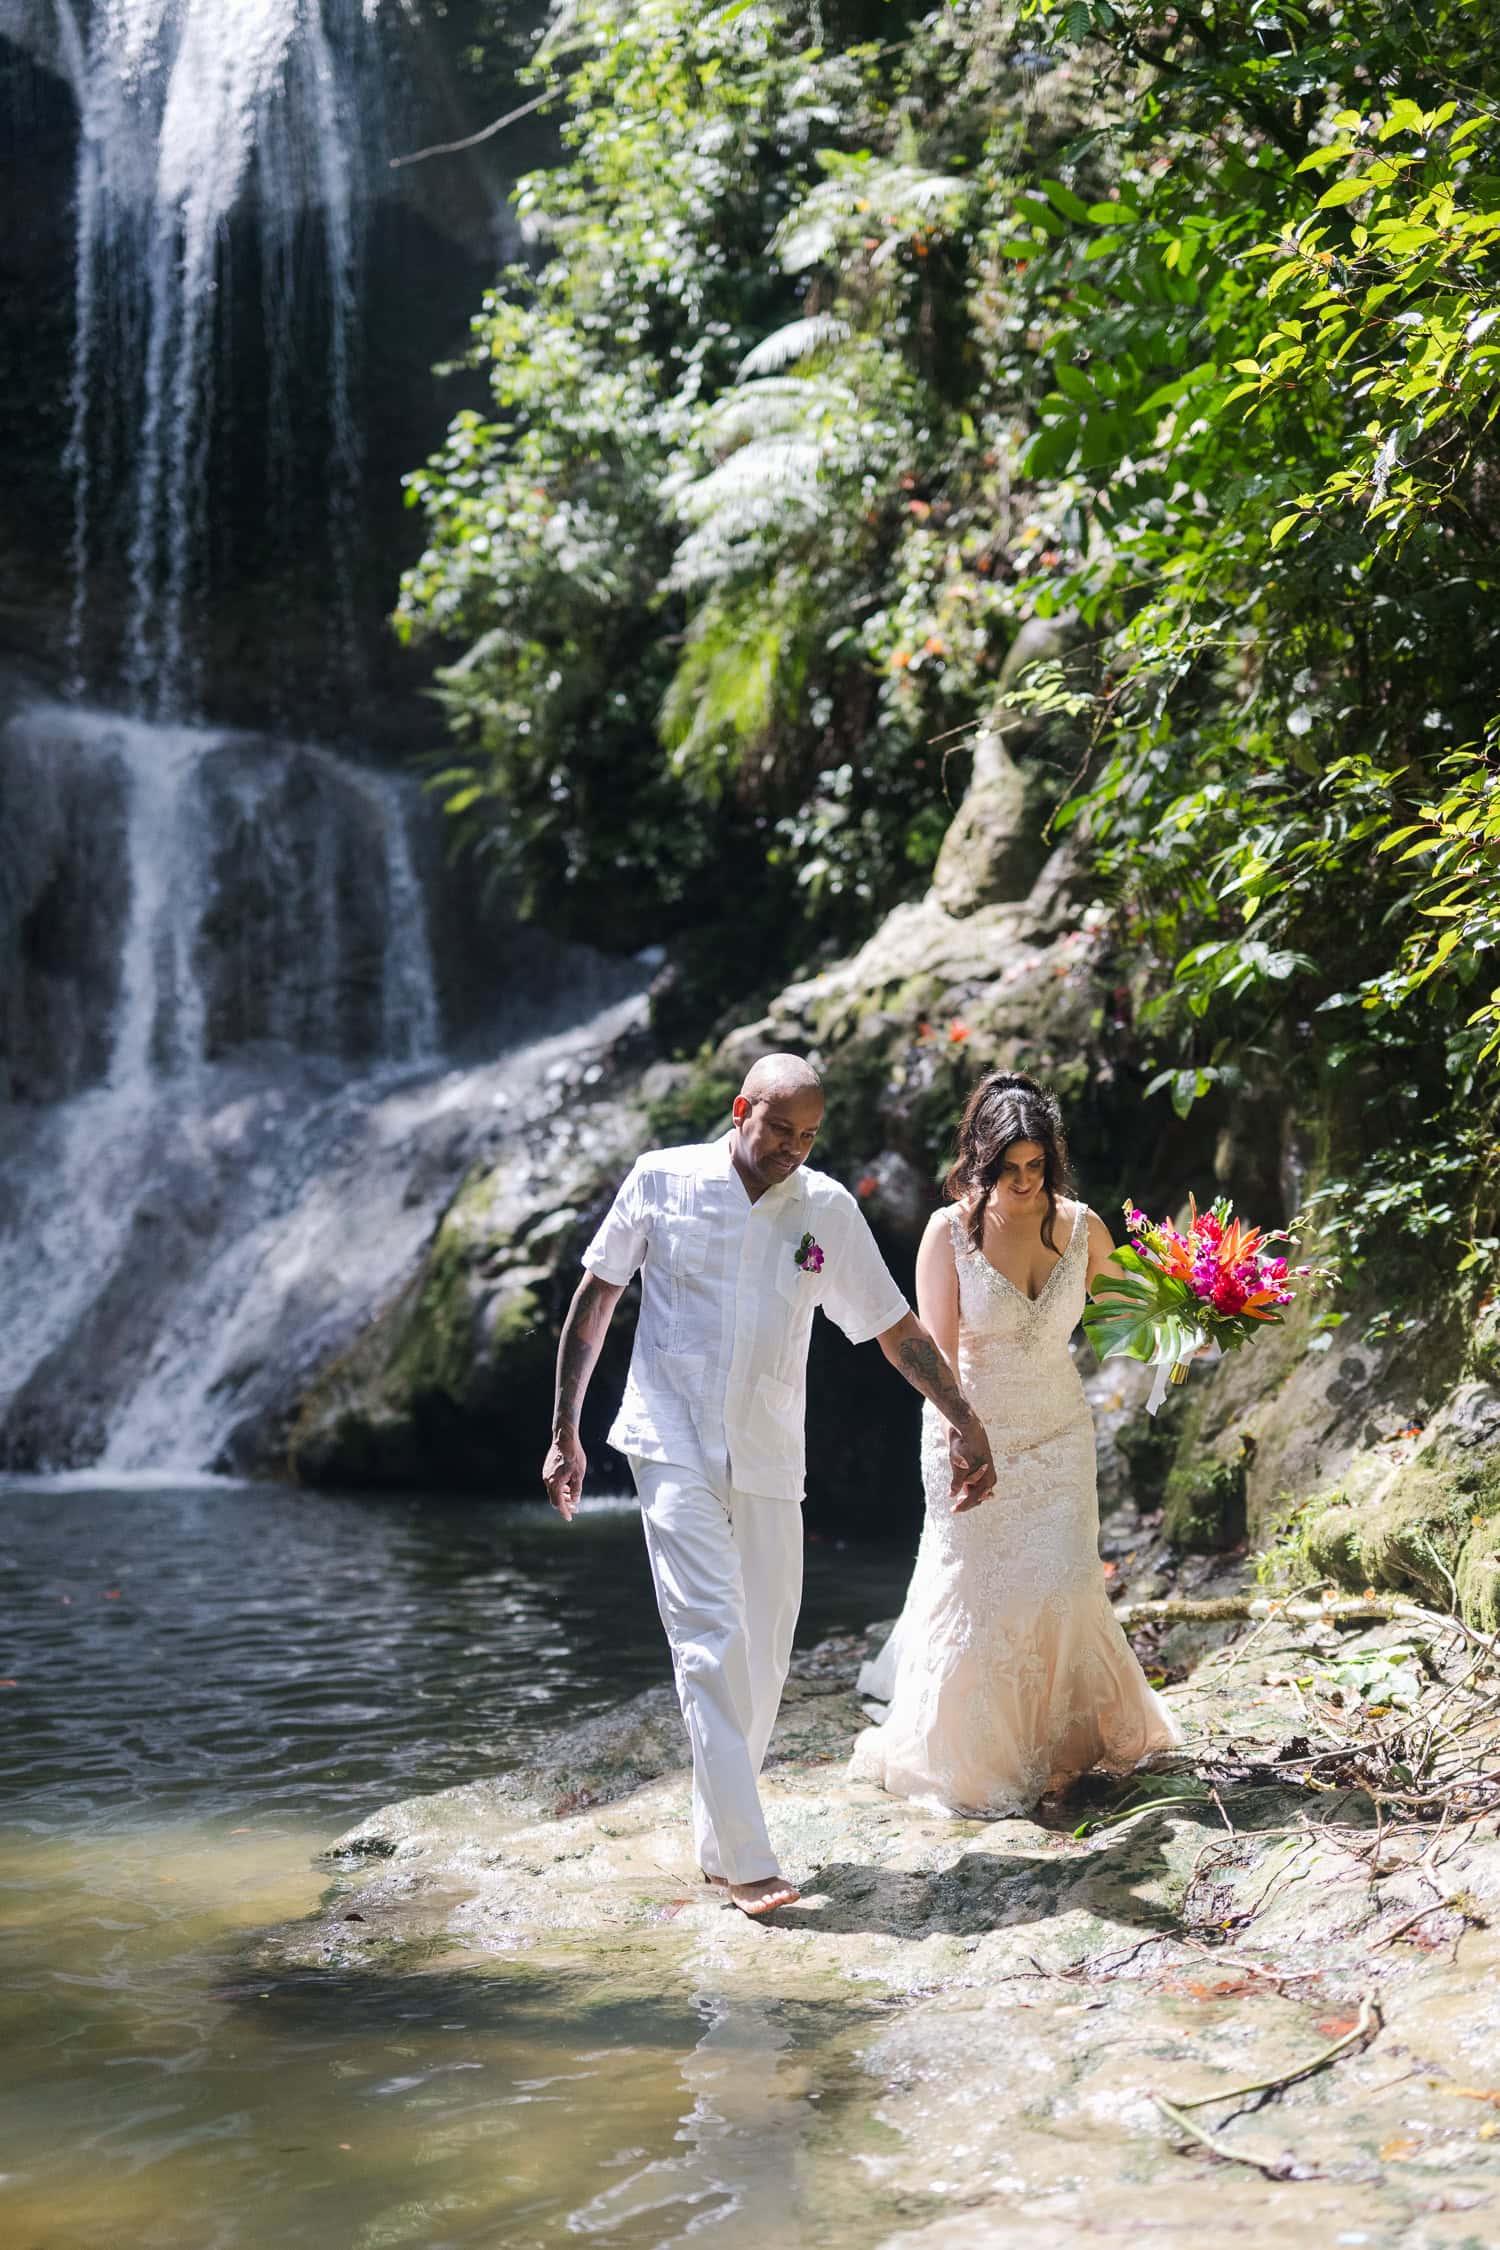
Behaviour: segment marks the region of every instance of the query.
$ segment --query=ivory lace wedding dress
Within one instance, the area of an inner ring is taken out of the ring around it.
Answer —
[[[1068,1347],[1087,1295],[1087,1212],[1078,1204],[1064,1251],[1033,1301],[970,1245],[962,1212],[949,1213],[959,1280],[959,1376],[988,1432],[999,1474],[995,1490],[977,1509],[953,1513],[946,1426],[930,1405],[923,1410],[922,1459],[927,1515],[904,1610],[889,1643],[861,1676],[861,1690],[890,1708],[856,1743],[849,1774],[946,1811],[997,1817],[1025,1812],[1044,1794],[1099,1764],[1119,1773],[1181,1740],[1180,1728],[1147,1682],[1109,1607],[1098,1552],[1095,1442],[1090,1409]]]

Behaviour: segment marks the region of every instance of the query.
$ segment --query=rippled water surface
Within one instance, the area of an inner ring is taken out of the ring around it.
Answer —
[[[634,1509],[601,1504],[567,1528],[542,1508],[301,1495],[230,1487],[119,1490],[0,1486],[0,2238],[9,2250],[399,2249],[482,2244],[512,2250],[593,2239],[636,2250],[701,2234],[717,2244],[792,2241],[795,2150],[839,2094],[849,2016],[727,1998],[707,1959],[672,1992],[642,1997],[515,1961],[421,1975],[256,1975],[247,1942],[264,1925],[311,1909],[323,1885],[311,1857],[365,1810],[523,1760],[541,1732],[619,1701],[667,1672]],[[892,1612],[907,1557],[810,1546],[802,1639]]]

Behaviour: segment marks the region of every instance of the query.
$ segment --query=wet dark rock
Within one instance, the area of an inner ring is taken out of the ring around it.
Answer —
[[[0,1102],[37,1103],[61,1100],[103,1080],[111,1057],[122,939],[129,910],[125,769],[107,742],[91,745],[86,756],[68,756],[46,728],[30,728],[6,709],[19,683],[0,683],[0,956],[7,968],[0,980]]]

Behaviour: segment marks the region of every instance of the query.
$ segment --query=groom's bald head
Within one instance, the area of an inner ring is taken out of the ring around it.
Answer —
[[[743,1083],[740,1098],[753,1103],[774,1097],[784,1099],[813,1094],[822,1102],[823,1092],[822,1082],[816,1070],[802,1057],[789,1053],[776,1053],[761,1058],[752,1066]]]

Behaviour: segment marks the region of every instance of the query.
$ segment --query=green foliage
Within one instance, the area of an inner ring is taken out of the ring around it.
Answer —
[[[1201,1455],[1177,1463],[1167,1477],[1163,1506],[1163,1532],[1174,1545],[1198,1552],[1220,1553],[1242,1544],[1246,1534],[1246,1484],[1247,1456],[1244,1451],[1233,1461],[1205,1461]]]
[[[972,192],[965,178],[920,161],[897,103],[901,74],[866,32],[901,30],[901,9],[772,5],[699,10],[680,0],[579,0],[534,67],[566,108],[564,160],[521,183],[517,204],[544,252],[538,271],[507,274],[476,322],[473,361],[488,377],[494,408],[456,416],[445,449],[408,483],[428,522],[428,549],[404,580],[398,630],[455,651],[437,676],[459,748],[437,779],[466,836],[523,871],[528,911],[613,943],[720,919],[741,898],[732,962],[746,976],[794,962],[810,926],[852,935],[932,862],[945,820],[926,736],[974,715],[973,683],[995,670],[1006,642],[982,604],[953,614],[950,552],[921,535],[937,510],[926,491],[984,442],[971,417],[954,412],[945,321],[963,322],[954,249]],[[984,538],[969,516],[954,532]]]
[[[1070,613],[1091,633],[1093,755],[1053,825],[1073,837],[1110,900],[1148,1088],[1184,1115],[1247,1087],[1330,1120],[1324,1217],[1353,1243],[1401,1228],[1483,1260],[1496,1217],[1500,887],[1500,426],[1500,79],[1488,11],[1457,0],[960,0],[925,13],[896,5],[577,0],[534,66],[565,120],[562,160],[519,188],[539,265],[505,277],[474,327],[492,408],[457,416],[445,448],[410,484],[430,541],[403,588],[402,630],[432,638],[458,745],[441,782],[464,830],[525,873],[530,908],[595,939],[695,938],[725,1000],[828,940],[843,943],[926,878],[950,812],[947,761],[993,708],[1000,664],[1027,619]],[[1012,701],[1077,714],[1079,681],[1037,673]]]
[[[1086,1307],[1083,1318],[1087,1338],[1100,1359],[1124,1355],[1146,1363],[1159,1356],[1186,1363],[1206,1340],[1202,1303],[1187,1282],[1162,1273],[1150,1264],[1128,1242],[1115,1250],[1113,1264],[1122,1270],[1118,1278],[1111,1276],[1107,1291]]]
[[[739,1091],[739,1081],[714,1071],[711,1052],[705,1049],[684,1078],[648,1104],[648,1119],[654,1143],[669,1146],[702,1141],[727,1128],[732,1104]]]
[[[1120,946],[1136,963],[1142,1023],[1164,1066],[1152,1080],[1182,1114],[1242,1076],[1341,1113],[1356,1233],[1378,1218],[1428,1227],[1419,1150],[1463,1144],[1468,1175],[1455,1198],[1432,1197],[1457,1234],[1477,1234],[1494,1197],[1496,1032],[1494,768],[1500,687],[1493,524],[1500,205],[1493,54],[1472,8],[1247,5],[1204,12],[1148,5],[1091,10],[1085,50],[1101,122],[1056,167],[1065,185],[1082,156],[1114,174],[1109,197],[1019,196],[1008,251],[1051,359],[1026,468],[1072,493],[1076,513],[1062,567],[1020,591],[1039,611],[1074,606],[1105,636],[1106,666],[1090,785],[1059,818],[1078,821],[1115,892]],[[1076,40],[1079,12],[1039,3],[1026,12]]]

